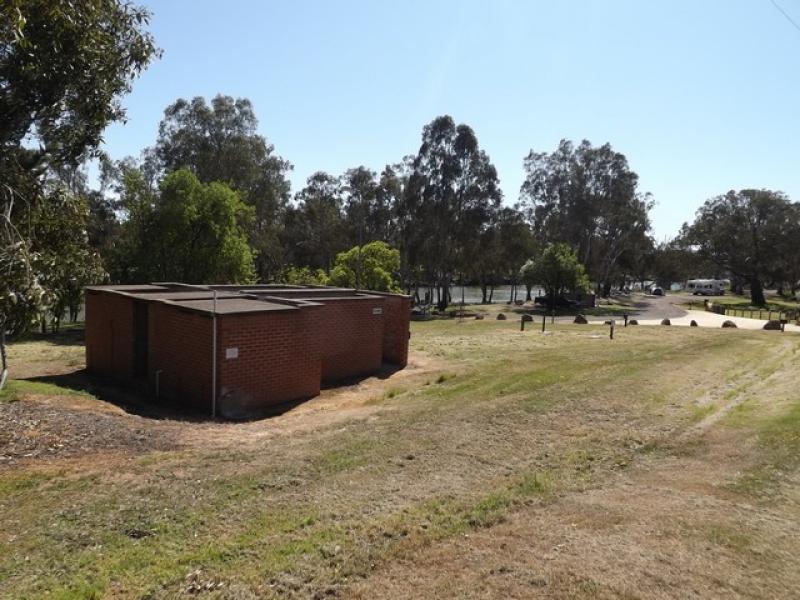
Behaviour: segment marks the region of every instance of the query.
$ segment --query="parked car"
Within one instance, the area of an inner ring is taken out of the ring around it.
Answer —
[[[556,308],[574,308],[578,306],[578,303],[575,301],[561,296],[556,299]],[[534,299],[534,304],[542,306],[549,308],[553,308],[550,305],[550,296],[539,296]]]
[[[663,296],[664,292],[662,288],[661,287],[653,286],[650,291],[651,295],[659,296]]]

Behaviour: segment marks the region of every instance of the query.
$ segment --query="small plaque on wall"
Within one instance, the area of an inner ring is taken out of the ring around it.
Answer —
[[[382,308],[377,307],[372,309],[372,314],[375,315],[381,315],[383,312]]]
[[[237,346],[233,348],[226,348],[225,354],[225,358],[228,359],[237,359],[239,354]]]

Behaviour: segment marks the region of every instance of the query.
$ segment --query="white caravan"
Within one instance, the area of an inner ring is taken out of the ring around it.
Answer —
[[[687,280],[686,291],[696,295],[704,295],[708,296],[717,295],[724,295],[726,282],[724,280],[708,279],[692,279],[694,280]]]

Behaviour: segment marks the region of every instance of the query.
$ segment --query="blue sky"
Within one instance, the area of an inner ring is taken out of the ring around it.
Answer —
[[[764,187],[781,190],[800,201],[800,168],[797,147],[800,131],[800,32],[767,0],[530,0],[374,1],[145,0],[153,14],[151,29],[164,53],[135,83],[133,92],[122,101],[129,112],[127,125],[114,124],[105,132],[106,149],[115,159],[134,154],[154,143],[164,108],[179,97],[226,95],[251,98],[260,121],[260,131],[294,167],[291,177],[294,192],[318,169],[335,174],[362,164],[377,170],[418,149],[422,127],[439,114],[447,114],[471,126],[498,169],[506,203],[516,202],[523,177],[522,160],[529,150],[552,151],[561,138],[611,144],[626,155],[644,190],[652,193],[658,204],[651,215],[657,240],[672,236],[706,198],[735,188]],[[775,0],[795,21],[800,22],[800,0]]]

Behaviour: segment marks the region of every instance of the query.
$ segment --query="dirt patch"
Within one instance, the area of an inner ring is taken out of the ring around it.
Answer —
[[[41,396],[31,395],[17,402],[0,403],[0,469],[18,465],[18,463],[76,457],[110,451],[122,451],[133,455],[176,448],[177,444],[173,429],[126,413],[114,407],[105,406],[97,400],[72,396]]]
[[[298,404],[279,415],[244,423],[216,423],[212,422],[184,424],[180,432],[181,443],[206,448],[210,445],[226,446],[233,443],[239,447],[262,444],[271,437],[302,433],[317,432],[350,422],[369,420],[376,412],[386,410],[380,403],[384,398],[422,385],[444,371],[447,363],[420,353],[412,352],[407,367],[401,370],[387,369],[380,374],[353,383],[340,385],[322,390],[319,396]]]
[[[0,403],[0,468],[25,462],[71,458],[112,451],[119,451],[135,455],[181,447],[205,449],[235,445],[238,449],[263,443],[273,437],[327,430],[339,424],[368,420],[377,410],[387,410],[378,403],[386,396],[418,386],[442,371],[443,362],[416,353],[405,370],[393,370],[347,385],[325,389],[318,397],[298,404],[280,415],[243,423],[204,421],[201,417],[194,421],[171,418],[172,413],[164,411],[163,418],[133,414],[121,406],[87,395],[64,395],[22,394],[19,402]],[[157,407],[148,405],[144,399],[136,399],[135,406],[140,412],[161,415]],[[53,365],[49,369],[77,379],[61,365]],[[131,392],[115,394],[130,400]]]

